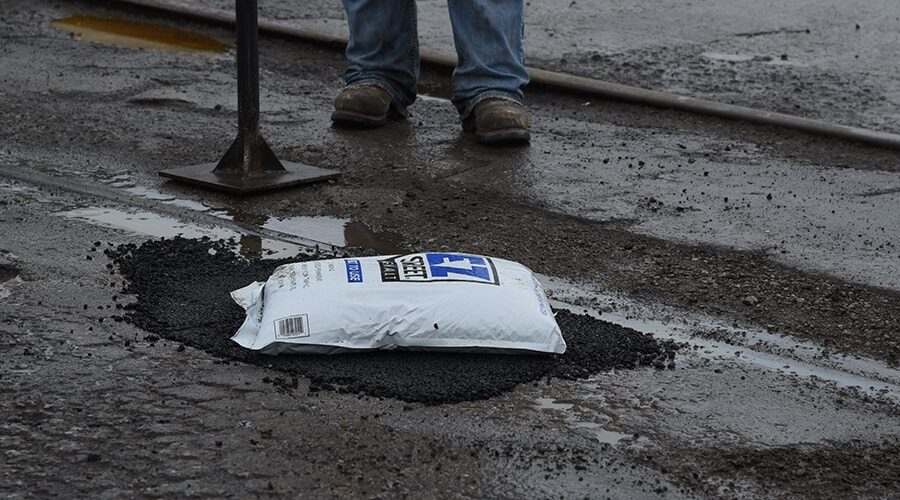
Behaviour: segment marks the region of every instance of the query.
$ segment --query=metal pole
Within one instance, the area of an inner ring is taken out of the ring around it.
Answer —
[[[238,133],[227,152],[217,164],[204,164],[161,171],[161,176],[175,180],[238,193],[250,193],[331,179],[341,175],[337,171],[296,163],[280,161],[266,142],[260,130],[260,116],[257,0],[235,0],[235,20],[237,40],[236,53],[238,100]]]
[[[236,17],[238,88],[238,116],[240,134],[259,134],[259,77],[258,54],[257,0],[236,0]]]

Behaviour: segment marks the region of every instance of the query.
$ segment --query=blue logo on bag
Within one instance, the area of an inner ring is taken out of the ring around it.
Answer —
[[[490,258],[465,254],[451,253],[423,253],[397,256],[378,260],[382,282],[466,282],[499,285],[500,283],[494,264]]]
[[[347,276],[348,283],[363,283],[363,275],[360,261],[355,259],[350,260],[345,260],[345,264]]]
[[[467,278],[471,280],[481,280],[487,282],[492,282],[491,271],[484,257],[482,257],[460,254],[438,253],[427,253],[426,256],[432,278]]]

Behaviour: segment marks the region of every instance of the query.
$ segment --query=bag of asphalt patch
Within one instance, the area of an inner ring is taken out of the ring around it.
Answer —
[[[265,283],[255,282],[230,294],[236,303],[246,310],[246,319],[232,339],[243,347],[270,354],[289,353],[332,353],[356,350],[393,349],[442,350],[564,353],[566,346],[542,287],[532,272],[521,264],[506,260],[458,253],[418,253],[409,255],[335,259],[293,263],[278,267]]]

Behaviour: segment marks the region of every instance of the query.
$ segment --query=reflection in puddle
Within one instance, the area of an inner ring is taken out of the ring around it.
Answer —
[[[208,37],[187,32],[182,30],[151,24],[130,21],[89,16],[76,15],[51,22],[54,27],[71,32],[78,39],[114,45],[137,48],[150,48],[169,51],[198,52],[222,52],[228,49],[229,45]]]
[[[85,221],[103,227],[118,229],[159,238],[171,238],[177,236],[188,238],[197,238],[208,237],[215,240],[233,240],[240,245],[239,253],[247,258],[291,258],[307,249],[298,245],[251,235],[245,235],[226,228],[216,227],[206,227],[179,221],[175,219],[144,211],[128,211],[110,208],[89,207],[62,212],[55,214],[63,217]]]
[[[370,249],[380,254],[395,254],[404,253],[401,237],[395,233],[387,232],[376,233],[362,223],[332,217],[320,216],[300,216],[296,217],[282,218],[271,217],[261,226],[265,229],[318,242],[337,247],[361,247]]]
[[[239,241],[239,251],[240,255],[249,260],[254,260],[264,258],[266,255],[267,251],[264,247],[262,238],[251,235],[241,235]]]
[[[333,246],[343,247],[346,243],[344,236],[344,225],[346,221],[330,217],[312,217],[301,216],[281,219],[274,217],[269,218],[263,223],[262,228],[293,236],[298,236],[321,243]]]

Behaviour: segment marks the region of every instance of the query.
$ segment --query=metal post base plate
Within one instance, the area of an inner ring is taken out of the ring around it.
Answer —
[[[266,191],[331,179],[340,176],[340,172],[293,162],[281,161],[285,171],[271,171],[247,177],[241,177],[240,172],[231,173],[214,171],[217,163],[208,163],[172,169],[159,172],[161,176],[166,178],[225,191],[242,194]]]

